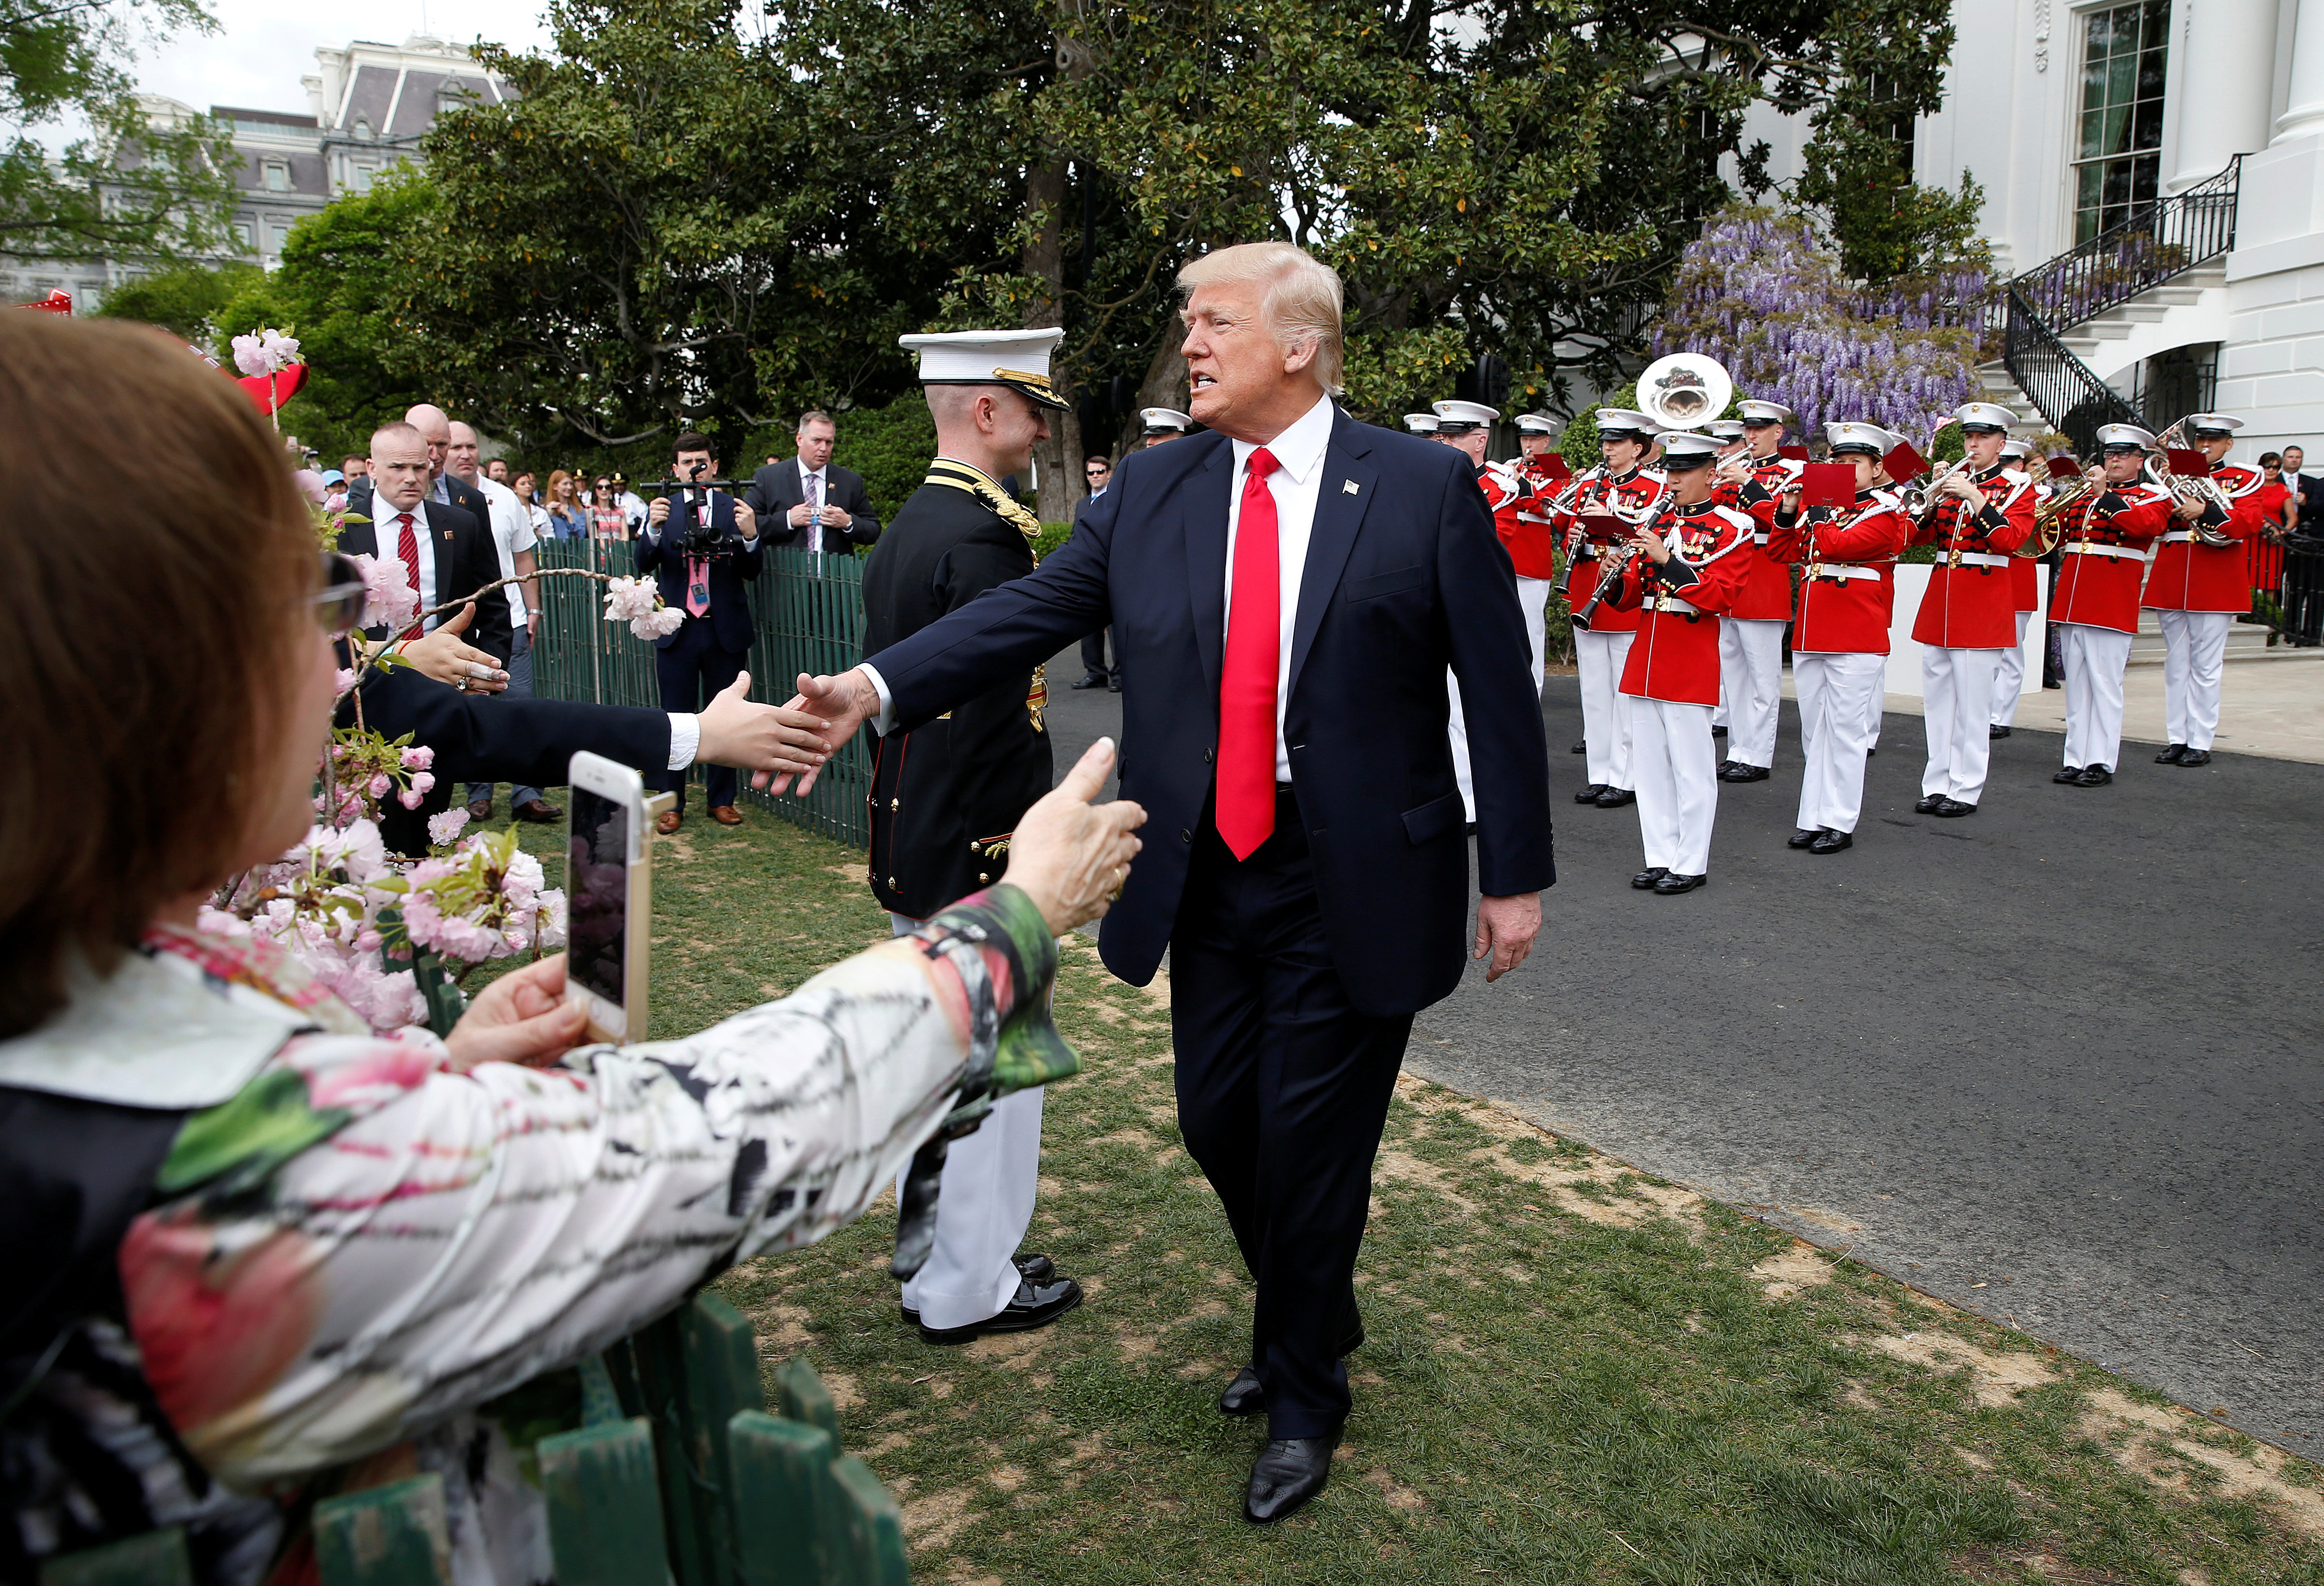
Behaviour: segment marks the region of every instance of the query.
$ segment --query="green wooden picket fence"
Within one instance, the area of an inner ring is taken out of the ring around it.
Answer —
[[[752,698],[779,704],[790,697],[798,674],[831,675],[845,670],[862,659],[862,560],[856,557],[790,550],[764,552],[762,575],[748,587],[754,628],[749,661]],[[652,644],[603,619],[603,586],[584,578],[542,578],[543,622],[533,651],[534,691],[540,697],[660,708]],[[860,848],[869,848],[870,757],[860,733],[827,765],[808,798],[772,798],[742,785],[742,798],[794,823]],[[540,541],[536,553],[540,566],[634,576],[633,547],[619,542],[563,539]]]
[[[584,1366],[584,1426],[535,1444],[558,1586],[907,1586],[906,1555],[899,1505],[860,1459],[842,1453],[834,1400],[804,1358],[794,1359],[777,1373],[779,1414],[767,1411],[751,1324],[733,1306],[703,1294]],[[433,1473],[325,1500],[314,1507],[312,1526],[321,1586],[452,1586],[442,1478]],[[193,1586],[183,1532],[172,1527],[50,1562],[40,1586]]]

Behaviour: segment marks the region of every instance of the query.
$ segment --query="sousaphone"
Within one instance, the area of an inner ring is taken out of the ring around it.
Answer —
[[[1637,410],[1665,429],[1697,429],[1720,418],[1733,398],[1733,382],[1728,371],[1717,360],[1703,355],[1679,352],[1658,359],[1646,369],[1637,381]]]

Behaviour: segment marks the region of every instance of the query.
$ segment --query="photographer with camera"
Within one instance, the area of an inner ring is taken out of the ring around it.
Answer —
[[[656,640],[656,668],[663,708],[673,713],[694,713],[726,688],[742,671],[751,641],[753,622],[742,582],[760,576],[764,542],[752,508],[727,492],[708,438],[687,431],[673,442],[675,487],[649,504],[644,530],[634,544],[637,573],[655,576],[664,604],[687,614],[678,629]],[[714,765],[706,772],[706,797],[711,818],[724,825],[740,825],[742,817],[734,807],[737,777],[732,768]],[[666,834],[679,828],[685,807],[685,772],[660,772],[657,785],[677,794],[677,807],[657,817],[657,830]]]

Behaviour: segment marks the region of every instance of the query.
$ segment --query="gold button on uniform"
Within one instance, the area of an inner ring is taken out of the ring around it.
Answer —
[[[990,879],[988,874],[980,871],[978,875],[978,880],[980,883],[989,883]]]

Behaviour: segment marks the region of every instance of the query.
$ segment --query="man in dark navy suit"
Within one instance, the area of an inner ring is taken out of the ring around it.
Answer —
[[[1525,957],[1539,927],[1539,891],[1554,881],[1545,740],[1515,579],[1466,458],[1448,447],[1356,423],[1331,401],[1342,368],[1341,285],[1334,272],[1290,244],[1259,243],[1214,252],[1181,272],[1193,413],[1209,432],[1125,458],[1108,493],[1037,572],[986,594],[835,678],[801,678],[797,705],[828,717],[834,747],[867,719],[881,731],[912,729],[1110,621],[1125,677],[1121,792],[1150,812],[1146,850],[1103,926],[1102,956],[1117,975],[1143,985],[1170,950],[1177,1091],[1184,1140],[1220,1196],[1257,1288],[1251,1360],[1221,1398],[1225,1414],[1267,1414],[1269,1438],[1250,1472],[1244,1513],[1259,1523],[1283,1517],[1321,1489],[1351,1402],[1342,1357],[1362,1340],[1351,1283],[1381,1130],[1415,1012],[1450,993],[1462,976],[1469,852],[1447,736],[1449,666],[1471,724],[1480,890],[1473,949],[1495,979]]]
[[[690,486],[656,499],[649,507],[646,526],[634,544],[638,575],[654,574],[664,604],[688,614],[677,631],[655,640],[657,675],[665,711],[687,714],[726,689],[742,671],[752,640],[752,620],[743,584],[759,578],[764,544],[752,508],[724,491]],[[719,469],[708,438],[687,431],[674,440],[674,475],[679,482],[716,477]],[[713,764],[706,775],[706,794],[711,817],[722,825],[739,825],[742,817],[734,807],[737,781],[732,768]],[[686,779],[683,771],[669,771],[649,783],[678,793],[677,807],[657,817],[657,829],[666,834],[678,830],[683,816]],[[688,549],[700,543],[689,531],[696,524],[707,530],[712,543],[703,555]]]

